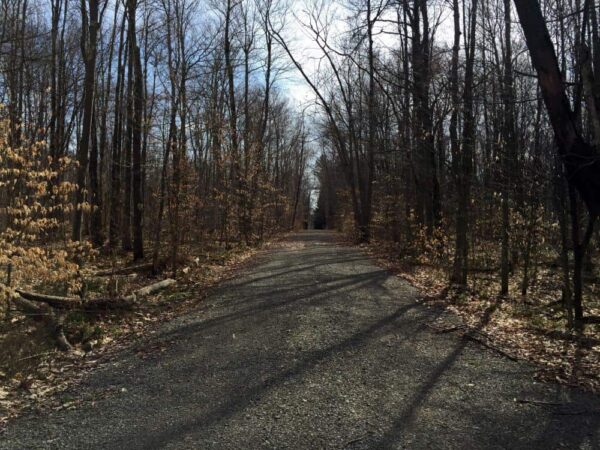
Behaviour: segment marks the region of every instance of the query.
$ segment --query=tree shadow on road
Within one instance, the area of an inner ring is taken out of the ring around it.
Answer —
[[[548,423],[544,430],[536,436],[527,436],[524,443],[511,428],[511,419],[518,421],[519,417],[507,418],[498,413],[495,417],[496,426],[494,431],[496,436],[496,445],[500,448],[538,448],[542,449],[565,448],[579,448],[586,438],[591,445],[591,448],[597,448],[590,439],[597,443],[600,420],[598,413],[589,415],[582,421],[574,421],[574,433],[556,432],[560,425],[565,425],[565,420],[553,415],[552,411],[548,414],[544,414]],[[386,433],[382,436],[369,442],[369,448],[395,448],[402,439],[407,429],[411,427],[419,414],[421,408],[435,389],[443,375],[451,370],[469,343],[468,337],[464,336],[455,347],[430,373],[413,395],[408,404],[394,420],[393,424]],[[474,327],[473,331],[478,332],[482,331],[502,302],[502,298],[498,297],[495,302],[488,307],[478,324]],[[444,442],[438,442],[439,447],[444,447]],[[478,418],[474,416],[474,422],[477,423]],[[557,386],[558,390],[562,391],[561,387]],[[486,445],[482,443],[482,449]],[[484,438],[489,439],[489,435]]]
[[[237,375],[238,379],[230,380],[230,387],[218,393],[218,407],[202,411],[196,416],[168,427],[155,429],[140,443],[140,447],[160,447],[179,440],[184,436],[204,431],[230,418],[259,401],[271,391],[289,382],[296,381],[325,362],[338,357],[347,357],[370,341],[404,323],[399,320],[409,312],[417,312],[418,328],[412,331],[414,335],[426,331],[427,326],[442,310],[426,311],[416,303],[412,302],[401,306],[392,313],[334,344],[324,348],[300,353],[296,363],[263,379],[253,372]],[[386,289],[384,285],[390,274],[383,270],[376,270],[367,273],[336,277],[316,286],[310,283],[300,282],[286,289],[266,291],[259,289],[255,299],[244,299],[249,306],[239,311],[218,314],[212,318],[177,329],[169,336],[162,336],[169,339],[205,333],[209,329],[226,329],[233,331],[241,324],[254,327],[268,320],[277,320],[277,314],[296,314],[310,307],[327,305],[329,298],[335,293],[364,289],[381,296]],[[495,435],[497,445],[519,448],[518,441],[527,447],[538,448],[554,448],[566,445],[570,448],[578,448],[587,438],[590,443],[590,435],[597,442],[598,417],[592,416],[568,418],[574,424],[564,427],[564,417],[553,416],[552,412],[535,414],[546,422],[545,430],[537,435],[528,436],[520,442],[514,431],[522,418],[486,410],[479,413],[487,422],[494,421],[494,429],[490,429],[488,425],[482,426],[482,430],[473,430],[470,438],[480,436],[483,442],[489,442],[491,432]],[[407,401],[401,412],[380,436],[372,436],[368,448],[392,448],[402,443],[407,431],[415,427],[416,422],[422,420],[421,411],[445,374],[451,371],[469,343],[466,338],[456,340],[456,344],[446,356],[430,370]],[[484,328],[500,304],[499,300],[487,309],[475,331],[479,331]],[[567,435],[554,430],[559,424],[556,420],[562,420],[562,429],[573,428],[574,432]],[[241,368],[256,355],[238,355],[242,358],[238,363]],[[278,359],[271,367],[286,366],[290,361]],[[477,410],[473,409],[472,422],[478,423]],[[179,369],[183,375],[191,369],[184,365]]]
[[[323,362],[349,352],[355,351],[368,341],[387,331],[396,327],[401,317],[420,306],[416,302],[410,302],[399,307],[392,313],[371,324],[358,332],[326,348],[313,350],[301,353],[298,361],[288,368],[264,379],[258,384],[245,387],[241,379],[232,384],[236,386],[235,390],[224,392],[220,397],[219,407],[210,410],[202,415],[150,434],[143,440],[139,441],[141,448],[152,447],[162,447],[200,429],[205,429],[230,417],[243,410],[260,397],[291,380],[297,380]],[[263,315],[265,319],[273,320],[273,310],[283,309],[287,306],[292,306],[296,312],[318,304],[326,304],[334,291],[342,289],[364,289],[371,290],[384,289],[383,284],[391,276],[386,270],[376,270],[364,274],[336,277],[324,286],[320,285],[308,291],[303,291],[290,296],[293,292],[298,291],[298,285],[283,291],[278,290],[270,295],[262,294],[252,307],[178,329],[160,338],[169,339],[203,333],[209,328],[231,326],[226,324],[243,322],[250,318],[256,319],[257,315]],[[415,332],[419,332],[425,330],[426,322],[422,322]],[[182,367],[180,372],[185,373],[190,368]],[[272,298],[276,295],[282,300],[277,301]],[[283,364],[290,362],[282,359]]]
[[[261,318],[265,320],[273,320],[273,315],[279,312],[289,314],[303,308],[327,304],[332,296],[343,291],[354,291],[360,289],[381,289],[381,285],[391,276],[384,270],[376,270],[362,274],[350,274],[329,279],[326,283],[314,283],[314,281],[298,282],[287,288],[277,289],[257,287],[237,294],[235,298],[215,312],[213,317],[198,321],[161,334],[158,338],[167,340],[192,334],[200,334],[211,328],[219,327],[246,319],[256,321]],[[243,305],[249,305],[242,309],[238,308]]]

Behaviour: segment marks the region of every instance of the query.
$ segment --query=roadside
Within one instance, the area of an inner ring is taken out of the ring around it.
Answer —
[[[535,375],[536,380],[555,382],[571,386],[578,386],[595,393],[600,392],[600,324],[588,324],[583,331],[567,329],[560,301],[560,283],[555,280],[560,276],[547,269],[540,268],[528,295],[524,296],[514,294],[506,297],[497,296],[499,287],[493,273],[477,272],[472,273],[468,292],[460,292],[448,287],[448,269],[438,262],[429,260],[426,255],[419,260],[408,258],[390,242],[374,241],[369,245],[361,247],[381,266],[409,282],[421,292],[423,304],[442,307],[454,314],[458,320],[447,320],[432,325],[437,333],[454,333],[478,342],[510,358],[531,361],[539,367]],[[588,297],[593,300],[586,306],[592,315],[600,315],[600,299],[593,290]],[[511,293],[519,292],[519,286],[514,277],[511,281]]]
[[[167,289],[144,298],[129,309],[104,311],[100,314],[86,314],[75,311],[68,313],[65,319],[65,335],[73,345],[72,351],[60,351],[55,344],[52,333],[44,323],[38,323],[23,314],[13,312],[10,322],[0,323],[0,431],[12,419],[26,411],[61,409],[70,406],[57,398],[60,394],[74,385],[139,339],[155,332],[159,325],[197,308],[212,289],[251,263],[257,255],[280,241],[281,237],[276,237],[257,248],[235,248],[225,251],[216,248],[210,252],[187,249],[187,262],[179,273],[175,284]],[[134,271],[118,278],[119,290],[129,292],[168,276],[162,273],[156,278],[146,271]],[[108,278],[97,281],[90,277],[87,284],[95,291],[106,291]],[[94,264],[85,268],[87,274],[97,271],[107,264],[106,259],[99,258]]]

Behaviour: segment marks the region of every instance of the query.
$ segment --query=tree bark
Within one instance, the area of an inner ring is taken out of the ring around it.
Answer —
[[[467,287],[468,269],[468,256],[469,244],[468,239],[470,203],[471,199],[471,181],[473,169],[473,156],[475,144],[475,125],[473,91],[474,77],[474,66],[477,14],[477,8],[478,0],[472,0],[469,20],[469,38],[466,53],[464,91],[463,100],[464,104],[463,111],[464,122],[463,127],[463,147],[460,153],[458,167],[460,172],[456,175],[457,183],[457,193],[458,197],[456,219],[456,240],[455,255],[451,282],[462,288]]]
[[[504,100],[503,149],[502,156],[503,160],[502,199],[502,232],[501,255],[501,282],[500,295],[508,295],[509,289],[510,263],[509,259],[510,243],[510,202],[512,175],[514,167],[514,158],[516,144],[514,128],[514,97],[511,31],[511,0],[504,0],[505,42],[504,69],[504,77],[502,89]]]
[[[144,103],[143,77],[141,63],[140,50],[137,44],[136,31],[136,18],[137,0],[128,0],[129,38],[131,57],[130,61],[133,66],[132,101],[131,128],[132,136],[131,140],[132,160],[132,188],[133,216],[133,257],[136,261],[144,258],[143,235],[143,208],[142,185],[141,151],[142,139],[142,127]]]
[[[125,65],[123,59],[127,59],[127,50],[124,44],[125,15],[124,13],[121,27],[119,45],[117,75],[117,80],[115,92],[114,113],[115,117],[112,140],[111,163],[110,213],[109,238],[109,244],[112,249],[116,249],[120,235],[119,231],[121,224],[122,211],[121,180],[121,152],[122,130],[122,101],[125,77],[124,70]],[[122,57],[125,52],[125,58]]]
[[[99,151],[96,127],[96,112],[93,113],[91,136],[91,146],[89,166],[90,203],[91,209],[90,233],[92,242],[94,246],[98,247],[103,244],[102,225],[102,211],[101,194],[99,179],[100,176],[98,163]]]
[[[89,0],[89,15],[85,0],[81,0],[82,27],[81,50],[85,65],[82,129],[77,157],[79,165],[77,173],[77,188],[75,194],[75,210],[72,231],[72,240],[77,241],[81,240],[82,206],[85,200],[86,176],[88,169],[90,140],[91,141],[94,108],[97,41],[97,36],[99,28],[99,7],[98,0]]]

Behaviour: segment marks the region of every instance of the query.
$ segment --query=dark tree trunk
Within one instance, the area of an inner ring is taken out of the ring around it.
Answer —
[[[143,77],[141,63],[140,50],[137,44],[136,33],[136,22],[135,18],[136,12],[137,0],[128,0],[129,36],[133,80],[132,85],[132,109],[130,117],[131,123],[127,128],[131,128],[132,176],[133,227],[133,256],[134,260],[143,259],[144,255],[143,240],[143,210],[141,157],[142,133],[142,126],[144,103]]]
[[[103,244],[102,225],[102,212],[101,195],[99,179],[98,152],[98,142],[96,128],[96,114],[94,113],[92,121],[91,140],[91,148],[89,166],[90,203],[91,211],[90,231],[92,243],[96,246],[100,246]]]
[[[121,159],[123,163],[121,167],[121,175],[123,182],[123,205],[121,229],[121,247],[123,251],[128,252],[133,249],[131,234],[132,192],[132,146],[133,124],[133,84],[134,86],[133,62],[134,56],[131,51],[130,36],[128,36],[128,40],[129,54],[127,59],[128,63],[128,77],[127,84],[125,133],[123,145],[123,154]]]
[[[514,96],[511,35],[511,0],[504,0],[505,38],[504,73],[504,77],[502,89],[504,100],[503,149],[502,156],[503,160],[502,195],[502,232],[501,255],[501,284],[500,295],[507,295],[509,291],[509,277],[511,268],[509,259],[510,245],[510,205],[511,185],[514,166],[516,141],[514,127]]]
[[[91,139],[94,109],[97,35],[99,28],[99,9],[98,0],[89,0],[89,17],[85,0],[81,0],[82,26],[81,50],[85,65],[82,127],[77,158],[79,164],[77,174],[77,189],[75,195],[75,211],[72,230],[72,239],[78,242],[81,238],[82,214],[82,205],[85,199],[86,177],[88,169],[90,143]]]
[[[115,92],[115,104],[114,109],[115,119],[112,139],[111,166],[110,216],[109,235],[109,244],[112,249],[116,249],[119,241],[122,211],[121,192],[121,152],[122,130],[122,101],[125,78],[124,69],[125,65],[123,61],[127,59],[127,50],[124,44],[125,14],[121,26],[118,57],[117,82]],[[122,57],[125,52],[125,58]]]
[[[473,92],[474,74],[475,40],[477,9],[478,0],[472,0],[469,27],[469,37],[466,58],[463,103],[464,101],[463,114],[464,119],[463,130],[463,147],[457,165],[460,173],[456,174],[457,186],[457,195],[458,199],[456,217],[456,247],[451,282],[463,288],[467,286],[468,270],[468,256],[469,244],[468,240],[470,203],[471,199],[471,181],[473,169],[473,156],[475,145],[475,125]]]

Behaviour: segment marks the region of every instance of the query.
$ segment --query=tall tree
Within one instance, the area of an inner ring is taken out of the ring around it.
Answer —
[[[509,291],[509,282],[510,268],[509,264],[510,230],[510,205],[511,183],[514,169],[516,140],[514,126],[514,105],[513,66],[512,37],[511,4],[510,0],[504,0],[504,15],[505,29],[504,44],[505,48],[504,57],[503,101],[504,105],[503,130],[503,150],[502,155],[503,163],[502,168],[503,172],[502,189],[502,232],[501,255],[501,295],[507,295]]]
[[[143,233],[143,207],[141,154],[144,100],[144,84],[140,52],[137,40],[136,20],[137,0],[128,0],[128,15],[129,45],[131,56],[132,69],[130,73],[133,75],[132,88],[132,111],[130,115],[132,135],[131,142],[132,164],[131,168],[132,174],[133,232],[133,256],[135,261],[144,258]]]
[[[100,27],[99,16],[99,0],[85,0],[81,0],[81,16],[82,22],[81,51],[84,62],[85,72],[83,98],[83,117],[77,158],[79,164],[77,178],[77,188],[75,198],[75,213],[72,230],[72,239],[78,242],[81,238],[81,233],[83,205],[85,199],[86,181],[86,175],[88,170],[89,150],[93,131],[92,127],[93,123],[96,69],[97,39]]]
[[[457,167],[459,172],[455,176],[457,184],[456,235],[455,254],[451,282],[462,287],[466,287],[468,275],[469,241],[469,213],[471,201],[471,185],[473,173],[473,162],[475,146],[476,129],[473,94],[476,39],[477,12],[478,0],[471,0],[469,11],[463,12],[469,21],[469,32],[465,39],[466,45],[464,86],[463,97],[463,140]]]

